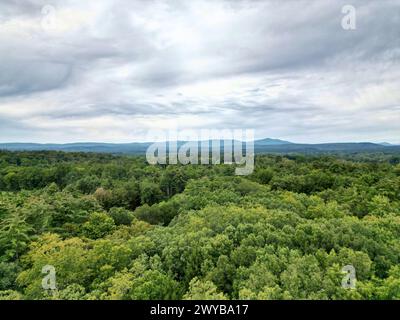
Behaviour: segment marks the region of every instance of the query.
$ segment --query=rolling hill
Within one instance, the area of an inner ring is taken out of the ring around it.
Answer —
[[[345,143],[332,143],[310,144],[300,144],[282,140],[266,138],[261,140],[256,140],[254,146],[256,153],[347,153],[374,152],[395,153],[400,152],[400,146],[392,145],[387,145],[365,142],[357,143],[353,142]],[[45,150],[71,152],[93,152],[100,153],[129,154],[144,155],[151,142],[141,142],[117,144],[118,143],[94,143],[89,142],[85,143],[51,144],[21,143],[0,143],[0,150],[21,151],[41,151]],[[179,141],[177,145],[182,145],[186,141]]]

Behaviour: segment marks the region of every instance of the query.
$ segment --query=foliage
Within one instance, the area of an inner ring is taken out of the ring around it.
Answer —
[[[42,152],[2,152],[0,156],[0,299],[54,299],[58,300],[111,299],[368,299],[400,299],[400,169],[397,155],[359,154],[342,156],[264,155],[256,157],[256,169],[252,175],[240,177],[234,175],[234,167],[227,165],[147,165],[143,157],[82,153]],[[355,290],[342,287],[342,268],[347,265],[355,266],[357,280]],[[42,288],[43,266],[55,266],[56,290],[50,291]]]

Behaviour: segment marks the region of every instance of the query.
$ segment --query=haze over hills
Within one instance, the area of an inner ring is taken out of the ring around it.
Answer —
[[[266,138],[265,139],[259,140],[257,140],[257,144],[260,146],[266,146],[279,145],[283,145],[294,144],[291,142],[287,141],[278,139]]]
[[[323,153],[342,152],[347,153],[370,152],[378,152],[391,153],[400,152],[400,146],[384,143],[380,144],[376,143],[364,142],[334,143],[305,144],[294,143],[278,139],[265,138],[267,139],[256,140],[254,144],[255,153]],[[129,154],[144,155],[147,149],[153,142],[116,143],[98,143],[86,142],[84,143],[50,144],[26,143],[0,143],[0,150],[19,151],[41,151],[45,150],[52,151],[77,152],[91,152],[102,153]],[[179,141],[177,146],[181,146],[188,141]]]
[[[387,146],[397,146],[400,144],[395,144],[386,142],[383,142],[379,143],[380,145]]]

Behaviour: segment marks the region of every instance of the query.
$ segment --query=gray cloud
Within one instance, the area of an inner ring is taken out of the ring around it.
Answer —
[[[1,141],[32,140],[41,142],[96,141],[127,141],[143,139],[143,131],[177,126],[184,128],[255,128],[259,137],[269,136],[304,142],[363,140],[399,142],[400,70],[400,2],[395,0],[375,1],[354,0],[350,2],[357,10],[357,30],[346,31],[341,27],[342,7],[350,1],[322,1],[312,0],[288,1],[209,1],[205,0],[183,1],[139,1],[105,0],[87,3],[75,0],[59,1],[15,0],[0,3],[0,123],[2,127]],[[45,23],[50,16],[42,14],[42,7],[49,4],[53,6],[55,15],[51,25]]]

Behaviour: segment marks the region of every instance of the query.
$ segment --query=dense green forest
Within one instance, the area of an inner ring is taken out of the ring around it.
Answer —
[[[0,153],[0,299],[400,299],[400,157],[395,155],[367,154],[334,156],[274,155],[257,155],[254,174],[243,177],[235,176],[233,165],[189,165],[149,166],[143,157],[85,153],[41,152],[4,152]],[[342,268],[347,265],[355,266],[357,280],[355,289],[342,287]],[[56,273],[56,290],[44,290],[42,268],[47,265],[54,266]]]

